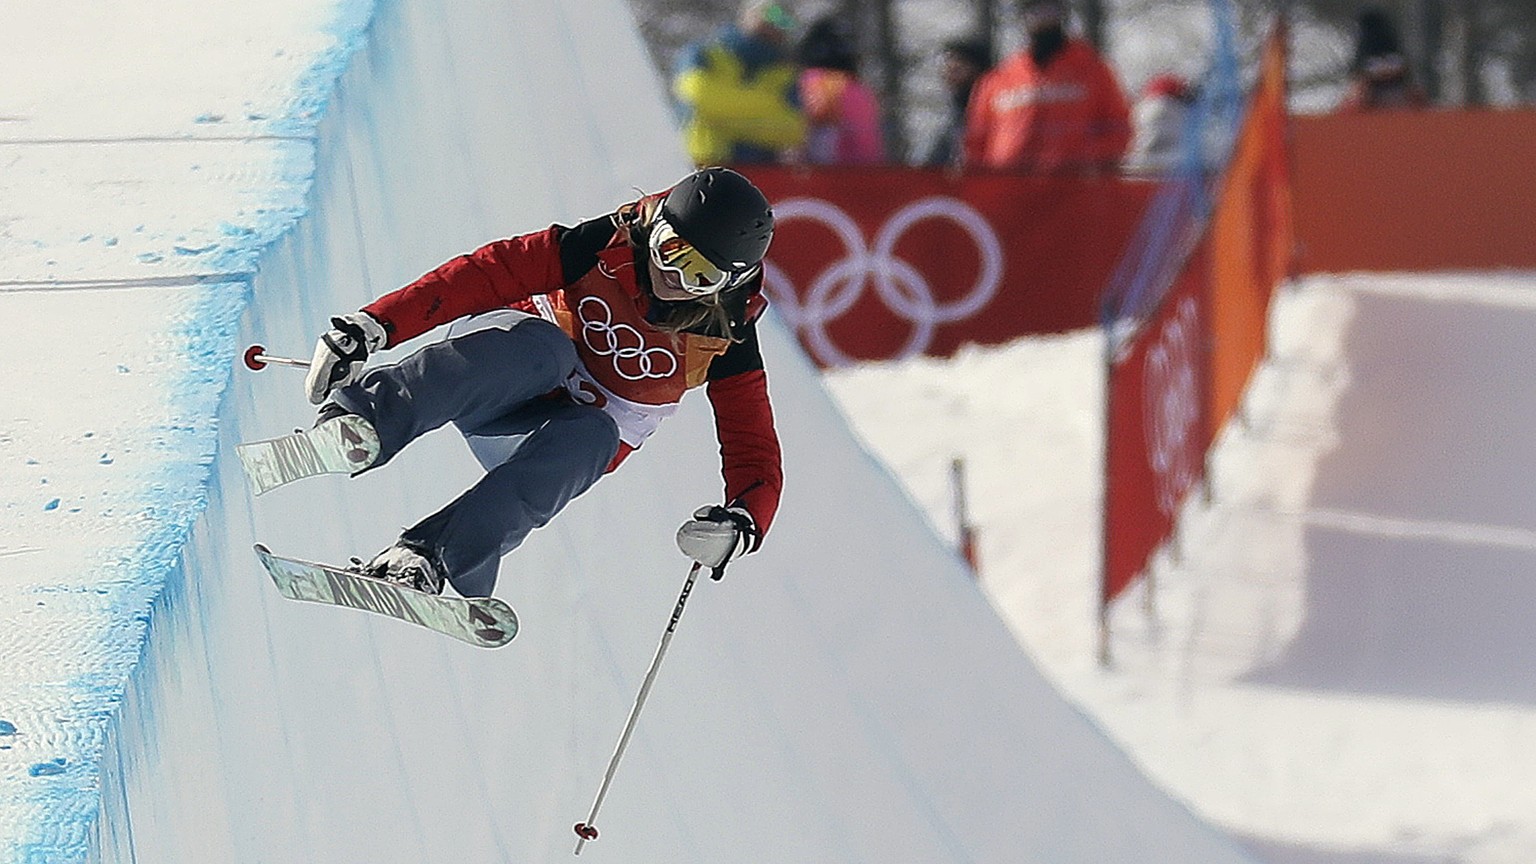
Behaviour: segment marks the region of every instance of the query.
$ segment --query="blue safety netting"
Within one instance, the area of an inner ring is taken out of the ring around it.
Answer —
[[[1209,0],[1214,36],[1207,67],[1194,84],[1194,97],[1186,117],[1179,155],[1173,170],[1157,180],[1159,188],[1107,286],[1101,302],[1101,321],[1109,338],[1111,356],[1159,306],[1204,231],[1244,113],[1246,98],[1236,23],[1237,13],[1232,0]]]

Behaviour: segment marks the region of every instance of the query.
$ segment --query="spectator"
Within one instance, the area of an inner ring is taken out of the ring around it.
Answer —
[[[806,162],[819,165],[878,164],[886,159],[881,132],[879,107],[874,91],[858,77],[858,60],[852,37],[845,23],[828,15],[811,24],[798,47],[798,59],[802,68],[798,90],[809,121],[805,152]]]
[[[1052,173],[1116,169],[1131,137],[1127,101],[1114,74],[1089,43],[1066,34],[1066,16],[1061,0],[1023,0],[1022,15],[1029,45],[1008,58],[980,79],[968,107],[963,161],[969,166],[1017,169]]]
[[[768,163],[803,145],[807,125],[798,97],[797,70],[786,50],[796,22],[785,3],[751,0],[742,6],[736,24],[724,27],[708,41],[684,48],[672,89],[684,113],[683,136],[688,153],[697,165]]]
[[[1357,20],[1358,33],[1354,57],[1350,67],[1350,89],[1340,109],[1347,112],[1424,107],[1428,101],[1424,93],[1414,82],[1394,24],[1385,11],[1377,7],[1368,7],[1361,12]]]
[[[974,38],[952,40],[944,44],[941,53],[941,79],[949,95],[949,106],[944,125],[922,161],[925,166],[934,167],[954,165],[960,161],[965,130],[967,105],[977,82],[993,65],[991,48],[984,39]]]
[[[1194,91],[1183,78],[1171,73],[1164,73],[1153,77],[1147,84],[1132,110],[1133,137],[1125,161],[1126,170],[1135,173],[1163,173],[1176,169],[1183,154],[1184,138]]]

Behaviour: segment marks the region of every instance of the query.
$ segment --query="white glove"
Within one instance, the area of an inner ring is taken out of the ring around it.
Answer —
[[[318,339],[305,383],[308,400],[315,405],[321,404],[334,389],[353,383],[359,376],[369,353],[383,348],[388,336],[382,325],[366,312],[359,311],[331,318],[332,328]]]
[[[718,505],[709,505],[696,510],[693,518],[684,523],[677,532],[677,543],[683,553],[699,563],[713,569],[716,580],[722,576],[726,564],[742,555],[755,550],[760,540],[760,535],[749,512],[738,506],[723,507]]]

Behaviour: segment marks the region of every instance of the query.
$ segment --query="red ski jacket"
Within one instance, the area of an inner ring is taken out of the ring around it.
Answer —
[[[572,398],[608,412],[620,427],[621,446],[608,470],[612,470],[674,411],[685,391],[704,385],[713,409],[722,462],[726,502],[745,507],[764,536],[776,512],[782,487],[781,449],[774,424],[755,324],[766,305],[759,277],[726,292],[721,299],[730,319],[729,332],[713,333],[707,324],[672,334],[650,323],[664,305],[640,285],[646,276],[643,255],[630,240],[644,230],[662,195],[657,194],[571,228],[555,225],[543,231],[496,241],[452,260],[363,308],[385,327],[390,347],[464,316],[510,307],[536,314],[559,325],[572,338],[581,362],[566,388]]]
[[[1027,49],[1019,51],[979,79],[968,103],[963,159],[968,166],[1046,172],[1074,171],[1092,168],[1111,169],[1118,165],[1130,138],[1129,107],[1113,72],[1087,42],[1070,38],[1063,49],[1042,68],[1036,65]]]

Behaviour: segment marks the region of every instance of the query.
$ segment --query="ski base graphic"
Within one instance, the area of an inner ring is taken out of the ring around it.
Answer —
[[[275,438],[237,445],[236,450],[254,494],[258,495],[303,478],[332,473],[356,474],[374,463],[380,451],[378,436],[370,423],[354,415],[343,415],[323,422],[314,428]]]
[[[340,567],[278,556],[259,543],[254,550],[281,594],[290,599],[352,608],[386,616],[430,629],[478,647],[489,648],[502,647],[514,638],[519,628],[515,610],[497,598],[467,598],[433,595],[358,574]]]

